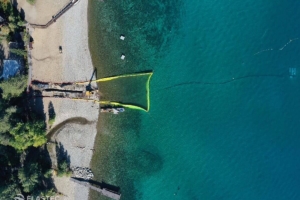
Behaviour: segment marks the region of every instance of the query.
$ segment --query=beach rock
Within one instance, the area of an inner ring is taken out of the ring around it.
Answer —
[[[81,178],[87,180],[89,180],[93,178],[94,176],[91,170],[92,169],[80,167],[72,167],[71,170],[73,171],[73,175],[77,178]]]

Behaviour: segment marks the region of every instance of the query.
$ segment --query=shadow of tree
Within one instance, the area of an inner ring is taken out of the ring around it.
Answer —
[[[53,104],[51,100],[48,105],[48,116],[50,128],[51,128],[51,127],[55,120],[56,116],[55,110]]]
[[[67,150],[65,150],[61,142],[59,142],[58,144],[57,142],[56,149],[56,153],[57,161],[60,162],[65,160],[66,161],[67,161],[69,167],[70,163],[70,156],[68,154]]]
[[[55,189],[56,190],[54,183],[54,181],[51,175],[52,173],[51,174],[52,163],[51,158],[47,149],[46,146],[42,146],[44,147],[36,148],[32,147],[28,149],[24,163],[24,166],[29,166],[33,163],[37,163],[38,165],[39,182],[35,189],[37,191],[43,191],[51,189]]]
[[[32,96],[34,95],[30,94],[26,96],[30,97],[28,99],[28,110],[29,112],[34,111],[31,113],[35,113],[36,117],[45,121],[46,120],[46,116],[44,111],[44,107],[43,98],[38,96],[40,94],[37,94],[37,96]],[[29,91],[32,93],[40,93],[41,96],[41,92],[37,91]]]
[[[1,42],[0,45],[0,58],[1,60],[5,59],[4,47],[3,46]],[[3,62],[0,62],[0,78],[2,76],[3,70]]]
[[[65,150],[61,142],[60,142],[56,144],[56,152],[57,166],[58,172],[68,170],[70,170],[70,154],[69,156],[67,150]],[[67,166],[62,166],[62,165],[66,165]]]
[[[49,119],[55,118],[56,116],[55,110],[53,105],[52,101],[50,101],[48,107],[48,111]]]
[[[23,21],[25,21],[25,13],[23,9],[24,8],[21,8],[18,10],[18,4],[17,0],[12,0],[11,2],[13,6],[15,9],[19,11],[20,16]]]

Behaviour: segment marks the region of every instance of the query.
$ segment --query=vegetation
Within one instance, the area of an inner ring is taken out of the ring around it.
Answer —
[[[57,170],[57,176],[61,177],[64,176],[71,176],[72,172],[70,168],[69,162],[69,157],[67,153],[67,151],[65,151],[61,143],[57,144],[56,145],[56,149],[57,165],[58,163]]]
[[[27,0],[28,3],[32,5],[34,5],[36,2],[36,0]]]
[[[10,52],[15,54],[26,58],[27,56],[27,51],[26,50],[18,49],[10,49]]]
[[[66,160],[61,161],[59,164],[58,162],[58,167],[57,176],[59,177],[68,176],[68,177],[72,175],[72,172]]]
[[[6,39],[8,42],[12,40],[12,36],[17,32],[20,32],[24,30],[24,22],[21,17],[19,13],[15,7],[13,7],[9,0],[1,0],[0,3],[0,13],[2,13],[5,15],[3,16],[2,16],[5,20],[0,29],[0,40]]]
[[[28,193],[33,191],[36,186],[37,185],[39,181],[38,180],[40,173],[37,163],[31,163],[31,164],[26,166],[18,171],[18,177],[21,184],[23,188],[24,192]]]
[[[55,117],[53,118],[49,118],[49,121],[48,122],[51,127],[55,121]]]
[[[25,75],[19,75],[21,76],[13,77],[5,81],[0,82],[0,87],[2,91],[2,98],[6,99],[6,100],[11,98],[20,96],[25,90],[27,82],[27,76]]]
[[[51,195],[55,194],[55,192],[52,177],[51,161],[48,152],[43,146],[46,142],[46,126],[43,118],[39,117],[31,111],[30,111],[25,90],[27,77],[23,75],[8,80],[0,82],[0,156],[0,199],[12,199],[17,194],[31,194],[32,196]]]
[[[32,146],[37,147],[41,146],[46,143],[45,130],[45,124],[41,121],[36,121],[38,122],[17,123],[15,127],[10,131],[10,133],[13,137],[13,138],[10,143],[10,145],[19,151],[23,151]]]
[[[53,173],[51,160],[45,144],[47,143],[46,132],[45,116],[40,116],[34,113],[29,103],[29,99],[26,92],[27,79],[27,75],[21,74],[19,76],[11,78],[7,80],[0,80],[0,181],[0,200],[5,199],[13,199],[17,194],[30,195],[34,197],[41,196],[54,196],[56,193],[52,177]],[[20,32],[24,30],[22,19],[16,9],[11,5],[10,0],[0,0],[0,12],[5,21],[0,28],[0,40],[12,41],[16,32]],[[59,145],[56,151],[61,152],[58,162],[57,170],[59,176],[69,176],[71,172],[66,151],[63,150],[62,145]],[[49,106],[49,124],[53,124],[56,117],[52,103]],[[10,52],[20,56],[27,57],[27,51],[20,49],[11,49]],[[23,36],[23,40],[27,42],[30,36],[26,32]]]
[[[28,32],[26,30],[26,33],[25,31],[22,39],[25,43],[29,42],[30,36]]]

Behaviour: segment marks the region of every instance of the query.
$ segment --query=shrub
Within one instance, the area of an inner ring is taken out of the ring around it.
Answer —
[[[55,118],[49,118],[49,121],[48,122],[51,127],[55,121]]]
[[[64,176],[68,176],[68,177],[72,175],[72,171],[70,169],[68,164],[66,160],[61,161],[59,164],[58,162],[58,167],[57,176],[60,177]]]
[[[36,163],[32,163],[34,164],[27,165],[23,168],[18,171],[18,175],[19,181],[21,184],[24,190],[24,192],[28,192],[26,193],[32,192],[39,182],[39,171],[38,166]]]
[[[11,30],[10,30],[9,26],[5,26],[7,25],[1,27],[1,33],[0,31],[1,35],[7,36],[9,34]]]
[[[36,2],[36,0],[27,0],[28,3],[32,5],[34,5]]]
[[[27,76],[23,75],[15,77],[13,77],[7,80],[0,82],[0,87],[2,90],[2,96],[4,99],[8,99],[11,97],[15,97],[19,96],[25,91],[27,80]]]
[[[10,52],[20,56],[26,57],[27,55],[27,51],[20,49],[10,49]]]
[[[35,121],[37,122],[17,123],[16,125],[10,132],[10,134],[15,138],[11,141],[10,145],[19,151],[23,151],[27,149],[28,147],[32,146],[37,147],[41,146],[46,143],[47,139],[46,138],[45,129],[45,125],[43,121]]]

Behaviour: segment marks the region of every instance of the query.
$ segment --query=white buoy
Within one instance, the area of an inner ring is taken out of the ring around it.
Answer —
[[[123,60],[125,59],[125,55],[123,53],[121,56],[122,61]]]
[[[122,34],[120,37],[121,40],[124,40],[125,38],[124,34],[123,36]]]

